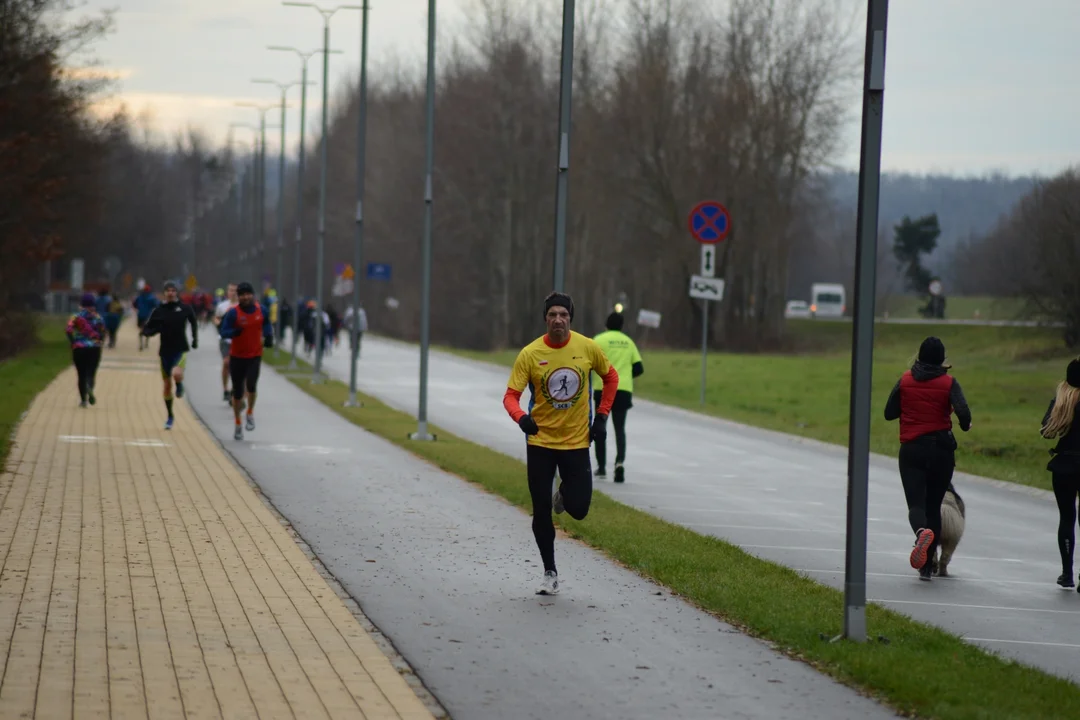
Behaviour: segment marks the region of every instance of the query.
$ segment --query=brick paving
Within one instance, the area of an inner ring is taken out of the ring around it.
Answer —
[[[176,428],[166,432],[156,348],[139,353],[132,328],[106,352],[97,379],[97,406],[79,409],[74,369],[65,370],[33,403],[19,429],[0,486],[0,718],[433,718],[429,711],[182,399],[175,402]]]

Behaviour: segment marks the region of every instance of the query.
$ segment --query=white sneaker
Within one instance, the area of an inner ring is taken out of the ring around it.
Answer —
[[[552,500],[553,509],[556,514],[560,514],[564,512],[565,508],[564,507],[563,499],[561,491],[557,490],[553,495]]]
[[[252,414],[246,414],[246,424],[245,426],[246,430],[251,431],[255,430],[255,422]]]
[[[542,595],[554,595],[558,594],[560,589],[558,577],[556,573],[551,571],[546,571],[541,584],[535,594]]]

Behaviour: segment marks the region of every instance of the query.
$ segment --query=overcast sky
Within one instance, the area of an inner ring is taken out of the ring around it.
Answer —
[[[1080,0],[893,0],[889,17],[883,165],[886,170],[970,175],[991,172],[1052,174],[1080,162],[1080,79]],[[123,78],[110,103],[125,102],[136,114],[149,108],[157,129],[168,134],[191,123],[221,140],[231,122],[257,122],[257,111],[234,106],[236,101],[275,102],[279,96],[276,88],[250,84],[251,78],[264,77],[284,82],[299,79],[300,61],[295,55],[268,51],[266,45],[291,45],[310,51],[322,45],[322,19],[314,9],[285,7],[276,0],[89,0],[85,8],[118,7],[116,31],[95,47],[102,65]],[[369,72],[374,76],[384,64],[396,60],[422,69],[426,38],[427,0],[371,0]],[[331,92],[359,70],[359,12],[342,10],[331,21],[331,45],[345,52],[331,59]],[[858,168],[860,101],[856,86],[841,164]],[[439,0],[440,42],[462,22],[463,10],[474,0]],[[298,126],[299,88],[290,91],[291,109],[286,123],[291,147]],[[308,128],[319,123],[319,86],[309,88]],[[861,51],[866,1],[847,0],[862,9],[854,30]],[[312,58],[310,80],[321,80],[320,56]],[[560,0],[539,0],[559,12]]]

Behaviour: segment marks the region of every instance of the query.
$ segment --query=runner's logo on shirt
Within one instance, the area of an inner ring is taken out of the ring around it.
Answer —
[[[583,383],[583,379],[581,375],[575,368],[561,367],[545,375],[542,386],[546,398],[554,409],[568,409],[574,406],[580,394]]]

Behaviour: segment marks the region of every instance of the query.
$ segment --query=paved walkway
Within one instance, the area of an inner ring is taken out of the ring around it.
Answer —
[[[97,377],[97,407],[79,409],[74,370],[66,370],[35,401],[19,428],[7,469],[0,482],[0,718],[142,717],[165,718],[425,718],[433,717],[378,646],[182,400],[176,403],[177,428],[166,433],[156,350],[138,353],[132,331],[106,354]]]

